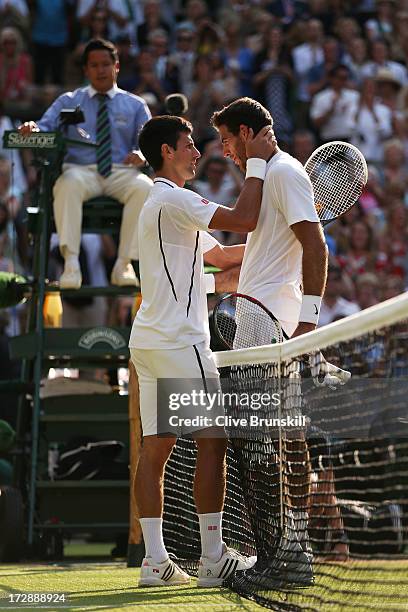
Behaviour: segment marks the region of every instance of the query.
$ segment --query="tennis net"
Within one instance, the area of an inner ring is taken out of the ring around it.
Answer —
[[[223,389],[229,400],[224,404],[229,442],[227,457],[227,492],[223,518],[223,537],[227,544],[248,555],[257,554],[257,563],[253,568],[237,574],[224,585],[270,609],[288,610],[348,608],[402,610],[408,598],[408,293],[301,337],[276,345],[216,353]],[[166,468],[165,487],[164,535],[166,546],[192,575],[197,571],[200,548],[199,528],[193,498],[193,482],[196,454],[194,441],[179,439]]]

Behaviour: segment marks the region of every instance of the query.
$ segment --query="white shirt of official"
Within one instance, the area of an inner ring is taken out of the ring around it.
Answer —
[[[292,334],[298,323],[302,297],[301,287],[302,275],[302,246],[289,226],[302,221],[319,222],[313,199],[313,190],[309,177],[300,162],[285,152],[279,150],[268,163],[263,192],[260,214],[256,229],[248,235],[239,281],[238,291],[256,298],[263,304],[281,321],[286,332]]]
[[[180,187],[167,179],[158,177],[155,181],[141,212],[139,220],[139,259],[141,283],[142,303],[133,324],[129,344],[130,348],[157,349],[172,349],[186,347],[205,342],[208,347],[210,338],[209,332],[207,304],[203,264],[203,252],[214,247],[214,242],[206,239],[204,247],[201,231],[206,231],[218,205],[203,198],[198,194]]]

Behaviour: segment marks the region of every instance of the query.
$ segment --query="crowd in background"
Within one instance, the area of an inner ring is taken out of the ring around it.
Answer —
[[[193,124],[195,141],[202,155],[195,180],[190,186],[208,199],[230,206],[239,192],[243,178],[231,161],[224,159],[217,135],[209,122],[213,112],[241,95],[255,97],[271,111],[279,146],[304,163],[318,144],[331,140],[346,140],[361,148],[369,167],[369,181],[357,206],[325,230],[330,253],[330,269],[320,324],[325,324],[403,292],[408,284],[408,77],[408,0],[186,0],[0,0],[0,134],[23,121],[37,119],[59,93],[85,85],[80,58],[85,43],[92,37],[107,37],[117,45],[120,59],[119,86],[144,98],[153,115],[162,113],[166,95],[181,91],[189,100],[188,117]],[[0,146],[0,269],[30,273],[30,253],[24,221],[24,208],[38,177],[27,156]],[[83,248],[93,260],[89,268],[89,284],[107,284],[107,272],[115,256],[116,245],[109,237],[89,236],[84,241]],[[129,318],[129,298],[121,298],[110,317]],[[220,233],[217,239],[227,244],[242,242],[245,236]],[[6,322],[10,333],[19,333],[18,315]],[[106,321],[109,316],[105,309],[101,317]]]

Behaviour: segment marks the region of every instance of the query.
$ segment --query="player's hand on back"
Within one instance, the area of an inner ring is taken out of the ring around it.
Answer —
[[[248,129],[245,142],[246,152],[248,158],[254,157],[268,160],[276,147],[276,140],[271,126],[264,126],[255,137],[252,128]]]

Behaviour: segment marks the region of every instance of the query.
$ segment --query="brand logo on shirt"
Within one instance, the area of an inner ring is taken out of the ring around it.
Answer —
[[[215,531],[217,530],[217,526],[216,525],[210,526],[212,525],[208,526],[208,530],[211,531]]]
[[[209,204],[209,200],[208,200],[204,198],[202,198],[201,201],[204,205],[208,205]]]
[[[315,315],[318,315],[318,309],[316,304],[314,304],[315,310]]]

